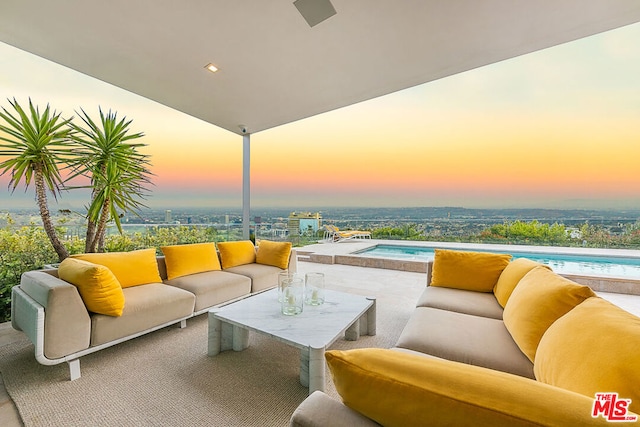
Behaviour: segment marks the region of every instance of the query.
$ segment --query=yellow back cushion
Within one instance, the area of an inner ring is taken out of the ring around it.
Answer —
[[[588,299],[555,322],[544,334],[539,344],[534,363],[534,372],[537,379],[542,382],[567,389],[593,398],[597,392],[617,392],[620,399],[631,399],[630,410],[640,414],[640,318],[635,316],[600,298],[596,297]]]
[[[592,399],[525,378],[485,368],[386,349],[369,348],[344,351],[332,350],[325,353],[335,386],[345,405],[386,427],[403,426],[510,426],[554,425],[563,426],[607,425],[606,420],[590,418]]]
[[[104,266],[73,258],[67,258],[59,264],[58,273],[59,278],[76,286],[85,305],[89,311],[96,313],[117,317],[122,315],[125,303],[125,297],[119,282],[110,270]]]
[[[518,258],[509,263],[500,276],[493,290],[496,298],[501,306],[504,308],[508,300],[519,281],[530,271],[534,268],[540,266],[547,268],[549,267],[534,261],[524,258]]]
[[[232,242],[218,242],[217,246],[220,253],[222,268],[225,269],[241,265],[253,263],[256,261],[256,253],[254,244],[250,241],[236,241]]]
[[[161,247],[165,259],[168,280],[187,275],[208,271],[222,270],[220,264],[214,243],[198,243],[196,244],[190,244],[166,246]]]
[[[465,251],[459,251],[440,249],[435,249],[431,286],[445,287],[484,292],[492,292],[501,273],[507,266],[512,256],[507,254],[499,254]]]
[[[73,258],[80,259],[105,266],[111,270],[120,283],[123,288],[145,284],[154,283],[162,283],[158,268],[155,249],[154,248],[145,249],[126,252],[93,253],[72,255]]]
[[[256,263],[275,266],[287,270],[292,246],[291,242],[274,242],[266,240],[261,240],[259,244],[256,256]]]
[[[503,314],[503,322],[514,340],[523,353],[533,362],[539,342],[546,330],[558,319],[588,298],[593,297],[594,293],[588,286],[584,286],[562,277],[544,267],[540,266],[533,269],[525,275],[515,288],[505,307]]]

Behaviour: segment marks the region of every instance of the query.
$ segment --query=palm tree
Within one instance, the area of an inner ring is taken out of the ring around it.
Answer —
[[[121,214],[128,211],[135,211],[144,206],[140,200],[146,196],[148,189],[144,186],[150,183],[149,158],[137,150],[147,144],[128,142],[141,137],[142,133],[128,134],[131,120],[117,120],[117,113],[110,111],[106,115],[99,107],[100,125],[96,124],[85,111],[81,109],[82,114],[77,113],[87,127],[70,123],[75,132],[72,137],[80,146],[77,157],[70,163],[74,170],[69,179],[81,175],[89,177],[92,191],[91,202],[87,210],[87,231],[85,245],[85,252],[103,251],[106,226],[112,219],[122,234],[122,229],[120,221]]]
[[[0,163],[1,176],[10,171],[11,175],[9,186],[13,192],[23,180],[27,189],[33,180],[35,188],[36,199],[44,229],[61,262],[70,254],[59,238],[52,222],[48,206],[47,189],[57,200],[57,196],[65,187],[60,172],[59,165],[63,164],[72,154],[71,130],[68,126],[69,121],[61,118],[60,113],[52,112],[48,104],[42,114],[29,98],[29,116],[15,99],[8,101],[15,111],[13,114],[3,107],[0,116],[7,124],[0,124],[0,130],[9,136],[0,135],[0,156],[6,156],[10,158]]]

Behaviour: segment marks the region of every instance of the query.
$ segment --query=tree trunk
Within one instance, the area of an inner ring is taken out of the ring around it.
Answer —
[[[96,251],[94,246],[92,250],[92,246],[96,236],[96,223],[89,218],[87,218],[87,227],[85,241],[85,253],[91,253]],[[94,202],[96,195],[97,190],[95,182],[92,181],[91,201],[90,206]]]
[[[38,205],[44,229],[51,243],[59,258],[60,262],[69,256],[68,250],[60,240],[53,225],[48,207],[46,192],[42,171],[42,167],[40,164],[36,164],[34,176],[37,203]]]
[[[87,230],[85,242],[85,253],[92,253],[96,252],[96,247],[100,245],[100,240],[103,240],[98,232],[99,231],[98,222],[101,221],[100,217],[95,221],[88,217]],[[95,202],[96,196],[99,190],[98,187],[98,183],[93,176],[91,183],[92,183],[91,200],[90,206]],[[102,174],[106,173],[106,165],[102,164],[100,168]],[[102,212],[103,214],[105,209],[104,204],[102,208]]]
[[[101,212],[94,238],[92,242],[92,251],[90,252],[95,252],[97,247],[101,240],[103,240],[106,229],[106,225],[108,221],[109,217],[109,197],[104,202]],[[104,250],[103,243],[101,249]]]
[[[105,244],[106,229],[106,227],[102,232],[98,239],[97,252],[103,253],[104,252],[105,252],[104,248]]]
[[[96,226],[95,222],[94,222],[89,219],[87,223],[87,228],[85,242],[85,253],[89,253],[92,252],[91,249],[91,245],[95,237]]]

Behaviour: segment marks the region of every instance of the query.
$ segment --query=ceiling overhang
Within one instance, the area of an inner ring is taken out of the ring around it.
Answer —
[[[636,0],[547,0],[525,1],[499,0],[408,0],[398,1],[360,0],[331,0],[337,14],[310,27],[291,0],[251,0],[224,2],[209,0],[178,1],[80,0],[5,0],[0,3],[0,40],[16,47],[163,104],[240,135],[240,123],[254,133],[468,70],[640,21],[640,2]],[[204,68],[211,62],[220,69],[214,74]]]

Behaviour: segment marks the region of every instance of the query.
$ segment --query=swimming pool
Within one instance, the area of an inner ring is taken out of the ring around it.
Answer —
[[[592,276],[616,277],[640,279],[640,258],[585,255],[575,255],[533,252],[481,250],[475,248],[471,249],[459,249],[464,250],[470,250],[497,253],[511,253],[514,258],[525,257],[550,266],[556,273]],[[364,255],[373,257],[426,262],[434,259],[434,247],[377,244],[379,245],[357,252],[358,255]]]

